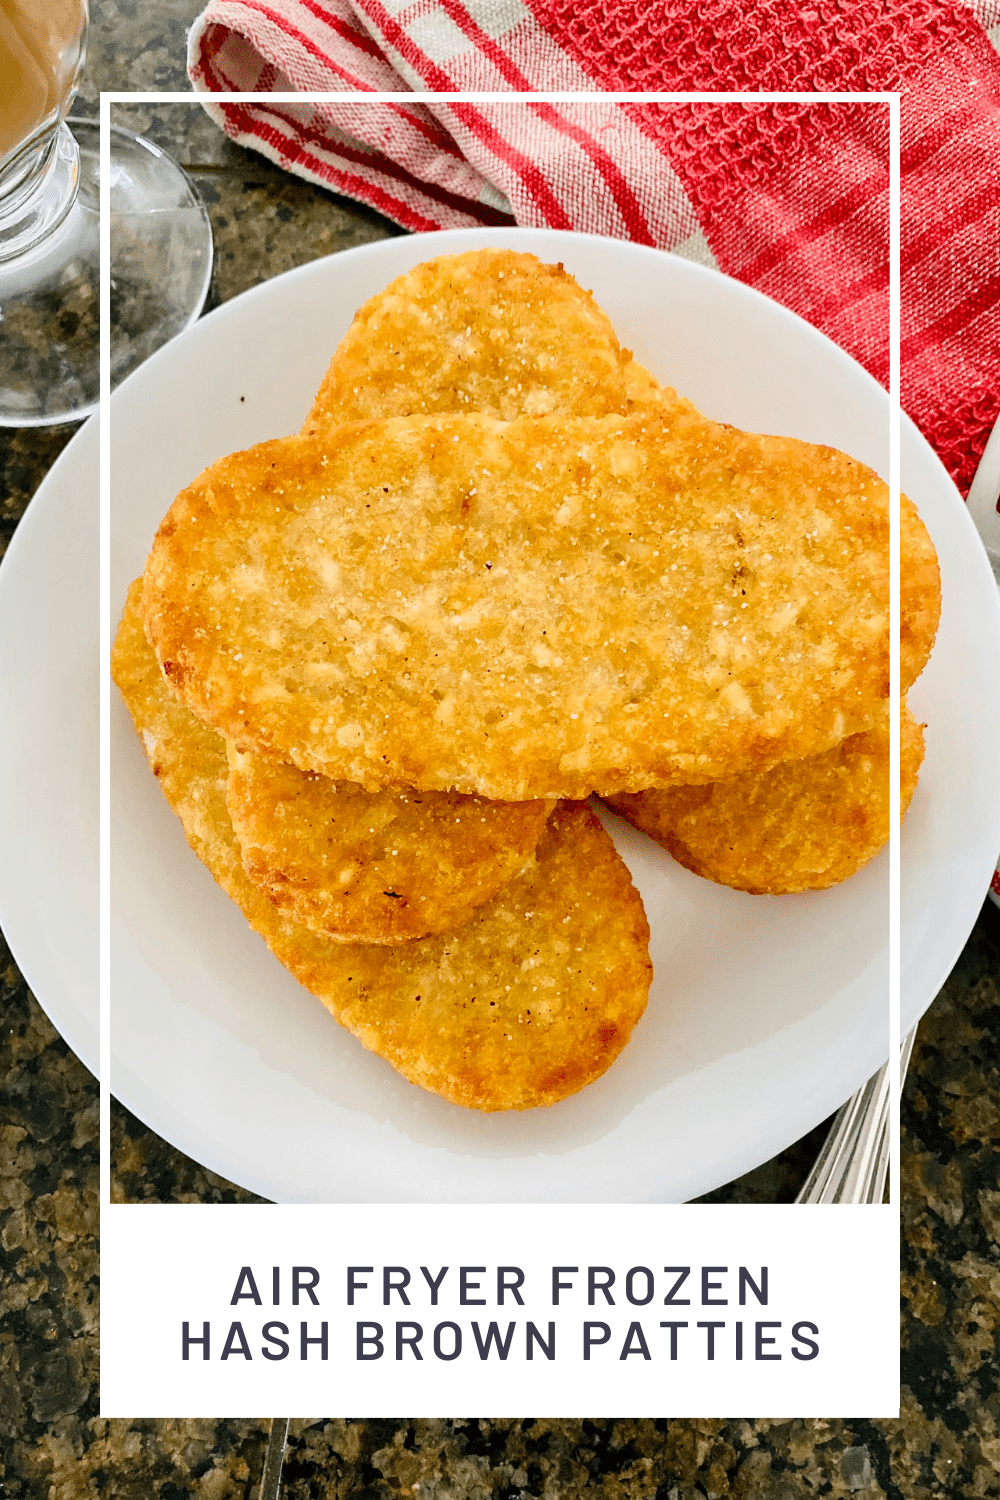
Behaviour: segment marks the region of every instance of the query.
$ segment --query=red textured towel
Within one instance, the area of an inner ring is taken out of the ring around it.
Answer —
[[[796,310],[848,350],[884,382],[887,374],[887,110],[867,103],[613,105],[598,96],[607,90],[899,90],[902,94],[902,400],[965,492],[1000,406],[1000,56],[1000,0],[813,0],[808,10],[797,0],[605,0],[597,7],[561,0],[212,0],[191,31],[189,69],[196,88],[207,91],[399,91],[399,104],[214,105],[212,112],[231,136],[303,176],[368,203],[411,230],[516,222],[612,235],[694,254]],[[575,104],[418,104],[411,91],[581,91]]]

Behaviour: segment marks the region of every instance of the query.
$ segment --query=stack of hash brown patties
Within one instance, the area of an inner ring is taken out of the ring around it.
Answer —
[[[195,851],[283,964],[358,1038],[412,1081],[459,1105],[494,1111],[554,1103],[601,1076],[622,1049],[644,1009],[651,976],[646,918],[625,866],[584,799],[597,792],[695,872],[748,891],[777,892],[823,887],[854,873],[888,838],[888,512],[885,485],[869,470],[831,449],[737,432],[709,421],[634,363],[596,303],[561,269],[509,251],[479,251],[422,264],[364,306],[338,349],[302,432],[218,461],[175,500],[156,537],[143,578],[131,586],[112,668],[163,790]],[[913,508],[904,506],[904,684],[924,667],[937,625],[937,559]],[[904,715],[903,782],[911,793],[923,748],[919,728]]]

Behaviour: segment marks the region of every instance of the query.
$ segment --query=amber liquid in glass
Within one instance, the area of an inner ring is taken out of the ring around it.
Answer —
[[[50,119],[56,118],[66,105],[73,86],[80,57],[80,46],[87,19],[86,0],[0,0],[0,163]]]

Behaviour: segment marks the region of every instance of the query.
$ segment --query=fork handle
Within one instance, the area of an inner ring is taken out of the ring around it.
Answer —
[[[272,1418],[258,1497],[258,1500],[277,1500],[280,1491],[282,1469],[289,1425],[289,1418]]]
[[[799,1203],[869,1203],[882,1201],[889,1160],[889,1089],[888,1062],[838,1111],[812,1171],[795,1201]],[[900,1049],[900,1088],[904,1082],[916,1032],[915,1026],[903,1040]]]

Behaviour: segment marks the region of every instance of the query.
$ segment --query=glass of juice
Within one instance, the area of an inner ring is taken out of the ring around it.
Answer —
[[[99,399],[99,198],[100,136],[96,122],[68,117],[84,58],[88,19],[87,0],[0,0],[0,425],[25,426],[63,422],[89,415]],[[111,266],[115,294],[111,321],[112,379],[114,383],[200,313],[211,276],[212,242],[207,213],[173,159],[130,131],[111,128]]]
[[[33,148],[42,153],[66,111],[72,96],[83,57],[88,12],[84,0],[0,0],[0,169],[5,179],[10,162]]]

